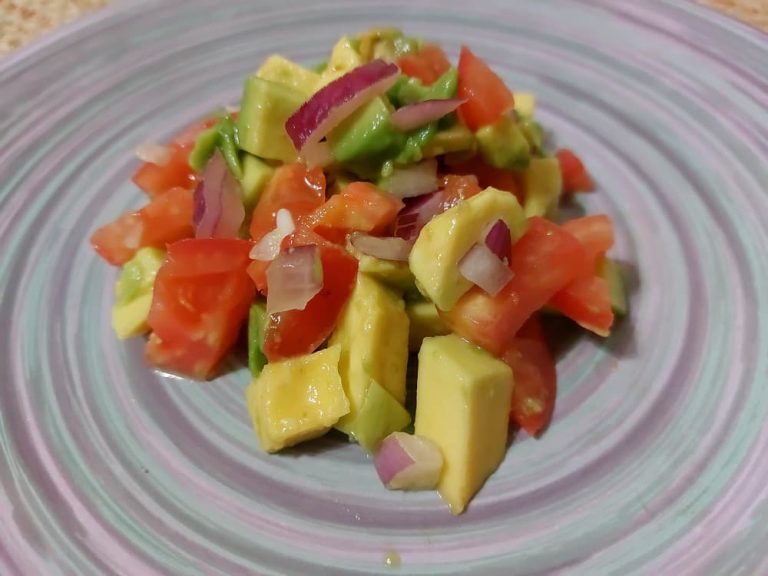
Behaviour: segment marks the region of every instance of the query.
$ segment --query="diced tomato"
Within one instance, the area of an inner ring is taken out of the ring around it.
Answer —
[[[157,196],[177,187],[186,188],[192,188],[196,181],[194,172],[188,163],[188,158],[197,137],[201,132],[213,126],[217,122],[214,117],[194,124],[186,129],[171,142],[168,146],[170,157],[166,164],[160,165],[147,162],[141,165],[132,178],[133,182],[141,189],[151,197]]]
[[[451,165],[451,170],[459,174],[470,174],[475,175],[481,188],[491,187],[512,192],[522,203],[522,185],[520,173],[491,166],[487,164],[478,156],[456,165]]]
[[[513,245],[509,266],[514,275],[508,284],[494,297],[489,295],[478,287],[474,287],[460,299],[453,309],[440,314],[454,332],[498,356],[509,346],[514,336],[529,317],[543,306],[560,290],[574,279],[584,274],[589,265],[584,249],[572,235],[555,224],[541,218],[530,218],[526,233]]]
[[[256,291],[245,270],[251,245],[248,241],[232,239],[187,239],[169,246],[167,260],[157,273],[148,323],[153,331],[146,348],[146,354],[150,362],[156,366],[201,379],[209,377],[217,365],[237,340],[240,328],[246,317]]]
[[[614,240],[614,234],[613,225],[609,217],[604,214],[597,214],[570,220],[563,223],[562,227],[576,237],[585,249],[588,257],[592,263],[596,263],[598,258],[613,246]]]
[[[266,272],[272,261],[254,260],[248,265],[247,272],[253,281],[257,289],[262,295],[266,296],[268,292]]]
[[[251,237],[256,241],[275,228],[275,220],[277,211],[282,208],[289,210],[295,222],[299,222],[323,204],[325,200],[325,187],[326,183],[323,171],[319,168],[308,170],[304,164],[295,163],[281,166],[276,170],[259,200],[254,210],[251,221],[250,230]]]
[[[270,362],[299,355],[312,353],[325,341],[334,329],[355,285],[358,263],[357,259],[339,247],[325,243],[321,248],[321,259],[323,270],[323,289],[309,301],[304,310],[293,310],[272,314],[269,319],[265,334],[264,353]]]
[[[122,265],[133,257],[139,248],[147,246],[164,247],[168,243],[190,237],[194,234],[192,221],[193,215],[193,191],[181,188],[175,188],[155,198],[139,211],[122,215],[115,221],[99,228],[92,235],[90,241],[96,252],[112,265]]]
[[[524,429],[532,436],[539,434],[549,423],[553,413],[556,397],[557,377],[554,359],[548,345],[541,332],[537,315],[535,315],[520,329],[520,334],[526,331],[527,326],[532,323],[538,325],[529,334],[539,333],[537,336],[516,337],[506,351],[501,355],[502,360],[512,368],[514,376],[514,385],[510,416],[513,422]]]
[[[359,231],[377,235],[384,234],[393,222],[397,214],[405,206],[401,200],[380,190],[372,184],[365,182],[353,182],[344,188],[342,192],[333,196],[309,216],[308,220],[310,228],[323,237],[335,243],[344,244],[347,234],[353,231]]]
[[[468,47],[462,45],[458,67],[458,84],[457,97],[467,100],[458,109],[458,114],[464,124],[474,132],[483,126],[493,124],[514,107],[514,98],[512,93],[502,80],[484,61],[473,54]]]
[[[425,44],[418,53],[404,55],[399,58],[398,64],[403,74],[410,77],[418,78],[426,86],[433,84],[437,79],[450,69],[451,65],[442,48],[434,44]]]
[[[447,174],[442,177],[441,189],[442,188],[443,199],[440,210],[445,211],[455,206],[459,203],[481,192],[483,189],[479,186],[477,177],[472,174],[463,175],[455,174]]]
[[[561,149],[556,152],[556,156],[559,162],[563,184],[563,192],[567,194],[571,193],[592,191],[595,187],[591,176],[578,156],[572,151],[568,149]]]
[[[567,317],[573,320],[586,329],[600,336],[607,337],[614,321],[614,314],[612,309],[610,287],[607,281],[603,278],[594,274],[574,280],[566,287],[553,296],[549,303]]]

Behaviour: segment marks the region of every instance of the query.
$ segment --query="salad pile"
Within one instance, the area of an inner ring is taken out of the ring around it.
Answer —
[[[613,242],[612,222],[603,214],[559,222],[557,209],[563,197],[593,189],[592,179],[578,157],[570,150],[547,151],[541,126],[534,120],[535,96],[511,90],[483,60],[464,46],[455,67],[441,48],[390,29],[374,29],[356,37],[341,37],[324,64],[310,70],[277,54],[269,57],[245,83],[241,106],[216,113],[186,129],[166,145],[142,144],[136,151],[142,162],[132,181],[148,195],[146,206],[96,230],[90,240],[96,252],[112,265],[121,266],[112,313],[113,328],[120,339],[146,334],[146,358],[151,365],[198,379],[211,379],[245,328],[252,381],[245,394],[260,447],[271,453],[337,429],[372,455],[381,481],[390,489],[438,489],[453,513],[460,513],[504,457],[510,424],[538,436],[552,417],[556,391],[555,364],[539,321],[542,313],[562,315],[603,337],[626,306],[616,266],[606,255]]]

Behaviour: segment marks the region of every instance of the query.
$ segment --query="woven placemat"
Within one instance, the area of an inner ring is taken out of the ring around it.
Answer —
[[[0,0],[0,56],[16,49],[47,31],[89,11],[106,5],[110,0]],[[702,0],[706,4],[734,16],[768,32],[768,0]]]

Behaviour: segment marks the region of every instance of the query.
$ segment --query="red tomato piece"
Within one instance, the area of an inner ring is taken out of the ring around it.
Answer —
[[[91,237],[91,244],[98,254],[113,265],[122,265],[133,257],[140,247],[151,246],[164,248],[166,244],[190,237],[194,234],[192,222],[193,214],[193,191],[176,187],[162,195],[155,197],[143,208],[137,212],[124,214],[115,221],[97,229]]]
[[[592,178],[580,158],[572,151],[568,149],[561,149],[556,152],[556,156],[559,162],[563,184],[563,193],[588,192],[594,190],[594,184]]]
[[[298,224],[301,220],[323,204],[325,200],[325,191],[326,181],[322,169],[318,168],[308,170],[304,164],[296,163],[281,166],[277,169],[267,185],[253,212],[250,227],[251,237],[256,241],[275,228],[276,212],[282,208],[289,210],[294,220]]]
[[[590,268],[584,249],[572,235],[555,224],[541,218],[530,218],[526,232],[512,247],[509,267],[515,276],[494,298],[478,287],[474,287],[462,297],[452,310],[445,312],[441,311],[441,315],[454,332],[483,347],[495,355],[500,356],[529,317],[543,306],[560,290]]]
[[[462,45],[458,67],[458,84],[457,97],[468,100],[458,108],[458,114],[464,124],[474,132],[483,126],[496,123],[505,114],[514,107],[514,98],[512,93],[499,76],[481,59],[472,53],[468,47]]]
[[[358,265],[358,260],[339,247],[327,243],[321,246],[321,261],[323,269],[323,289],[309,301],[304,310],[293,310],[272,314],[269,319],[265,334],[264,353],[270,362],[313,352],[325,341],[334,329],[355,285]]]
[[[455,206],[461,202],[481,192],[482,188],[479,186],[477,177],[472,174],[465,175],[451,174],[447,174],[442,177],[442,187],[443,201],[440,207],[441,211],[447,210]]]
[[[257,289],[262,295],[266,296],[268,292],[266,273],[271,261],[254,260],[248,265],[247,272],[253,281]]]
[[[309,216],[310,228],[323,237],[335,243],[343,244],[349,232],[358,231],[379,235],[386,232],[404,205],[401,200],[380,190],[372,184],[365,182],[353,182],[344,188],[340,193],[333,196]]]
[[[426,86],[433,84],[437,79],[450,69],[451,65],[442,48],[434,44],[425,44],[418,53],[404,55],[399,58],[398,64],[403,74],[410,77],[418,78]]]
[[[245,270],[251,245],[248,241],[232,239],[188,239],[169,245],[167,260],[157,273],[148,323],[153,331],[146,348],[146,355],[153,365],[200,379],[208,378],[235,342],[255,294],[255,289]]]
[[[586,329],[600,336],[607,337],[614,321],[614,315],[611,302],[610,286],[605,279],[596,275],[592,275],[577,279],[553,296],[549,303],[567,317],[573,320]]]
[[[576,237],[585,249],[588,257],[592,263],[596,263],[598,258],[613,246],[614,240],[614,232],[612,223],[609,217],[604,214],[598,214],[574,219],[563,223],[562,227]]]

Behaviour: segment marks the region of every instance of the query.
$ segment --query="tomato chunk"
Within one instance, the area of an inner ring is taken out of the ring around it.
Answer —
[[[418,78],[426,86],[433,84],[437,79],[450,69],[451,65],[443,50],[438,45],[432,44],[425,44],[418,53],[402,55],[398,60],[398,64],[403,74],[410,77]]]
[[[465,175],[453,174],[447,174],[442,177],[442,187],[443,200],[439,210],[443,211],[448,210],[463,201],[481,192],[482,188],[479,186],[477,176],[470,174]]]
[[[333,242],[342,244],[350,232],[359,231],[377,235],[384,234],[392,224],[397,214],[405,206],[401,200],[380,190],[372,184],[365,182],[353,182],[344,188],[342,192],[333,196],[309,216],[310,228],[323,237]]]
[[[563,192],[567,194],[570,193],[593,191],[594,185],[592,178],[580,158],[572,151],[568,149],[561,149],[556,152],[556,156],[559,162],[563,184]]]
[[[598,258],[613,246],[614,242],[614,234],[613,225],[609,217],[604,214],[596,214],[567,221],[562,224],[562,227],[569,232],[581,243],[585,250],[590,261],[595,264]]]
[[[458,108],[458,115],[467,127],[475,131],[483,126],[493,124],[514,107],[514,98],[512,93],[502,80],[483,60],[479,58],[466,46],[462,46],[458,66],[458,97],[467,101]]]
[[[523,188],[520,173],[513,171],[494,167],[487,164],[479,157],[474,158],[456,165],[451,166],[451,170],[459,174],[475,175],[481,188],[491,187],[512,192],[522,202],[523,196],[522,192]]]
[[[582,246],[571,234],[555,224],[541,218],[530,218],[526,232],[512,247],[509,267],[514,275],[508,284],[495,296],[491,296],[478,287],[474,287],[460,299],[454,308],[447,312],[441,311],[441,315],[454,332],[481,346],[499,357],[507,348],[518,331],[530,316],[544,305],[560,290],[576,278],[584,275],[590,264]]]

